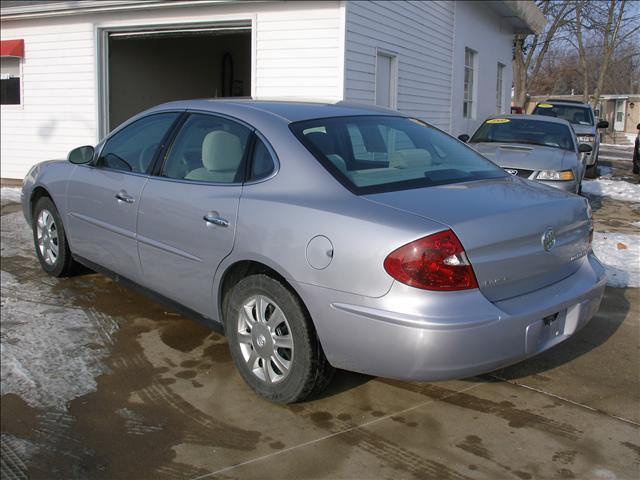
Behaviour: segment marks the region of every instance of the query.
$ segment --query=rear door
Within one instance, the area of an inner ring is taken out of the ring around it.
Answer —
[[[148,177],[147,171],[156,152],[179,115],[179,112],[165,112],[147,116],[133,122],[113,134],[103,145],[94,164],[77,166],[72,173],[68,185],[66,225],[74,253],[134,281],[139,280],[140,274],[136,240],[136,218],[141,194]]]
[[[242,190],[246,160],[252,135],[251,129],[232,120],[214,115],[194,113],[187,118],[167,152],[157,175],[151,177],[145,187],[138,217],[138,247],[145,284],[155,291],[209,317],[215,303],[212,292],[214,274],[219,264],[233,249],[238,207]]]

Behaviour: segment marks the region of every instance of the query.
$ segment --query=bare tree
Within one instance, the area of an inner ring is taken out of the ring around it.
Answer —
[[[589,79],[590,71],[595,66],[587,60],[589,45],[599,50],[601,60],[598,64],[597,76],[593,87],[592,104],[597,106],[609,68],[612,55],[617,48],[640,30],[640,14],[629,14],[627,0],[592,1],[578,0],[574,2],[575,10],[573,25],[582,75],[583,100],[588,103],[590,87]]]
[[[523,34],[516,34],[514,44],[513,80],[514,84],[514,101],[516,105],[523,106],[525,102],[529,86],[535,79],[539,72],[546,54],[559,31],[563,29],[568,22],[568,18],[574,8],[571,2],[563,2],[551,0],[537,0],[537,5],[548,20],[546,30],[540,34],[531,35]]]

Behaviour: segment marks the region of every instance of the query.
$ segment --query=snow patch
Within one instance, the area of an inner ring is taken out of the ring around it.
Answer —
[[[624,181],[619,181],[607,179],[585,180],[582,181],[582,192],[592,195],[608,197],[617,200],[635,202],[640,202],[640,185],[631,183]]]
[[[2,187],[0,190],[0,205],[4,206],[10,203],[21,203],[21,188],[17,187]]]
[[[11,393],[17,394],[33,407],[65,411],[69,401],[96,390],[96,377],[108,371],[103,361],[108,355],[113,333],[117,330],[118,324],[91,308],[84,309],[75,307],[57,281],[36,270],[36,274],[13,274],[3,269],[10,265],[9,258],[21,258],[21,264],[32,260],[34,269],[40,268],[34,255],[30,229],[20,213],[16,212],[1,217],[2,270],[0,274],[0,358],[1,370],[0,395]]]
[[[0,253],[2,257],[7,257],[20,256],[34,258],[34,244],[32,231],[20,211],[10,214],[0,216],[0,227],[2,231],[2,240],[0,246]]]
[[[616,287],[640,287],[640,235],[620,233],[607,233],[595,232],[592,246],[594,252],[605,268],[608,279],[608,285]]]

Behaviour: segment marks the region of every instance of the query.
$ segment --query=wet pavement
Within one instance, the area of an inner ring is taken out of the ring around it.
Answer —
[[[292,406],[276,406],[256,397],[236,373],[224,338],[91,271],[60,281],[44,275],[33,254],[30,234],[16,204],[4,204],[1,219],[2,241],[2,375],[1,418],[3,479],[49,478],[127,479],[264,478],[343,478],[532,479],[536,478],[631,479],[640,478],[640,289],[607,288],[599,313],[587,327],[565,343],[530,360],[490,374],[458,381],[429,383],[401,382],[340,371],[323,397]],[[640,204],[591,197],[598,231],[640,232],[631,222],[640,220]],[[619,160],[602,160],[616,178],[623,176],[628,162],[623,154]]]

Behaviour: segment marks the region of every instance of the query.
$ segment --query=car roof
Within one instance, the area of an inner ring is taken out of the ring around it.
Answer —
[[[502,118],[509,119],[522,119],[538,121],[545,121],[543,122],[562,124],[571,127],[571,123],[566,120],[560,118],[543,115],[525,114],[510,114],[506,115],[492,115],[486,118],[485,122],[490,119]]]
[[[548,100],[540,102],[537,103],[536,106],[541,103],[543,104],[546,103],[558,104],[560,105],[578,107],[591,108],[591,105],[586,103],[574,100],[551,99],[548,99]]]
[[[333,103],[314,101],[268,100],[263,100],[248,98],[233,98],[231,99],[202,99],[178,101],[162,104],[150,110],[187,109],[206,111],[213,113],[224,113],[233,114],[239,117],[250,117],[257,113],[266,113],[285,121],[292,122],[322,118],[345,116],[382,115],[403,116],[397,111],[370,105],[366,105],[341,101]]]

